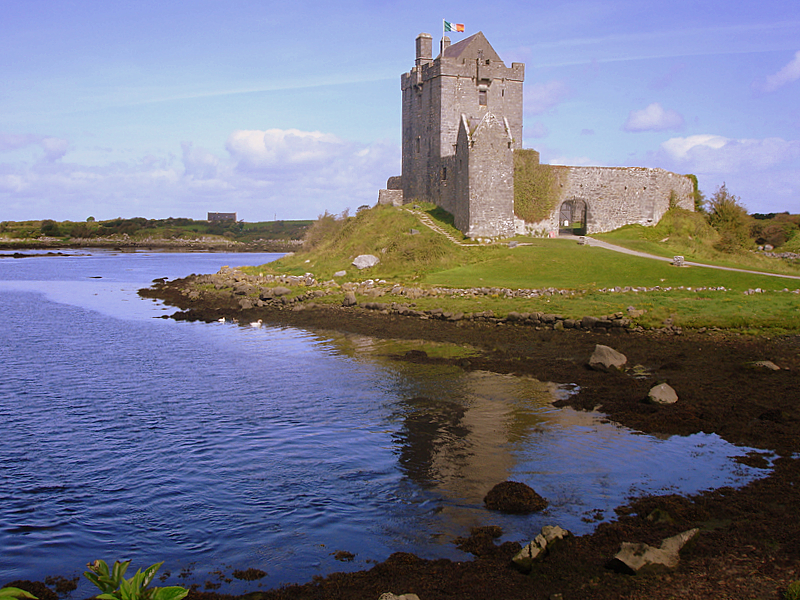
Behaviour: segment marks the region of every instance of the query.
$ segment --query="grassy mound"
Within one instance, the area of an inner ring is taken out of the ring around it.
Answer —
[[[362,254],[371,254],[381,259],[379,264],[363,272],[362,278],[380,278],[390,280],[419,280],[427,274],[451,269],[467,263],[478,262],[503,251],[494,247],[466,248],[455,245],[444,236],[423,225],[415,215],[406,209],[390,206],[377,206],[370,209],[361,210],[354,217],[324,214],[310,228],[303,251],[265,266],[266,271],[298,275],[311,271],[319,280],[330,279],[338,271],[347,271],[349,279],[359,272],[352,264],[353,259]],[[453,226],[448,214],[430,205],[422,205],[423,209],[439,227],[457,238],[464,237]]]

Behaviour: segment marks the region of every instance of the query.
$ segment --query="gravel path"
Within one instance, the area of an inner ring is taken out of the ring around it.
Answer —
[[[593,247],[598,247],[613,251],[635,256],[668,262],[672,263],[672,259],[632,250],[588,237],[585,237],[587,244]],[[796,276],[784,274],[780,274],[728,267],[685,261],[684,265],[689,266],[702,267],[730,271],[763,275],[791,279],[800,280],[800,276]]]

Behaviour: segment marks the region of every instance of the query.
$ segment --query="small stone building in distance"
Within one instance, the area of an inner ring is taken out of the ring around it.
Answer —
[[[211,212],[207,212],[207,222],[237,221],[237,213],[229,213]]]
[[[538,153],[522,149],[524,63],[513,63],[508,68],[483,34],[479,32],[454,44],[445,36],[441,40],[438,57],[432,57],[433,39],[428,33],[417,36],[415,66],[401,77],[402,101],[402,176],[391,177],[379,195],[379,202],[400,205],[417,201],[431,202],[452,213],[457,228],[470,238],[504,238],[517,234],[592,233],[611,230],[629,223],[654,225],[672,204],[692,210],[694,206],[692,181],[687,177],[657,169],[614,167],[551,167],[554,187],[550,192],[551,211],[533,224],[515,213],[515,159],[538,163]]]

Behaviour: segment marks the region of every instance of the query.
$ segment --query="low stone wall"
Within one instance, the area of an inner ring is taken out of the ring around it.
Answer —
[[[549,220],[534,224],[517,222],[517,231],[521,233],[544,230],[558,231],[561,205],[567,201],[584,201],[586,210],[586,234],[611,231],[625,225],[634,224],[653,226],[658,222],[670,207],[671,197],[676,206],[688,210],[694,210],[693,183],[688,177],[656,168],[628,167],[565,167],[553,166],[561,171],[560,181],[561,193]]]
[[[378,204],[381,205],[403,206],[403,190],[385,189],[379,189]]]

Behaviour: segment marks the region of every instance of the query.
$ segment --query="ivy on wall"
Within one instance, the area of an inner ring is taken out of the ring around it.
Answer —
[[[531,149],[514,150],[514,214],[528,223],[536,223],[549,217],[555,209],[560,195],[560,185],[566,176],[566,169],[539,163],[539,152]]]

